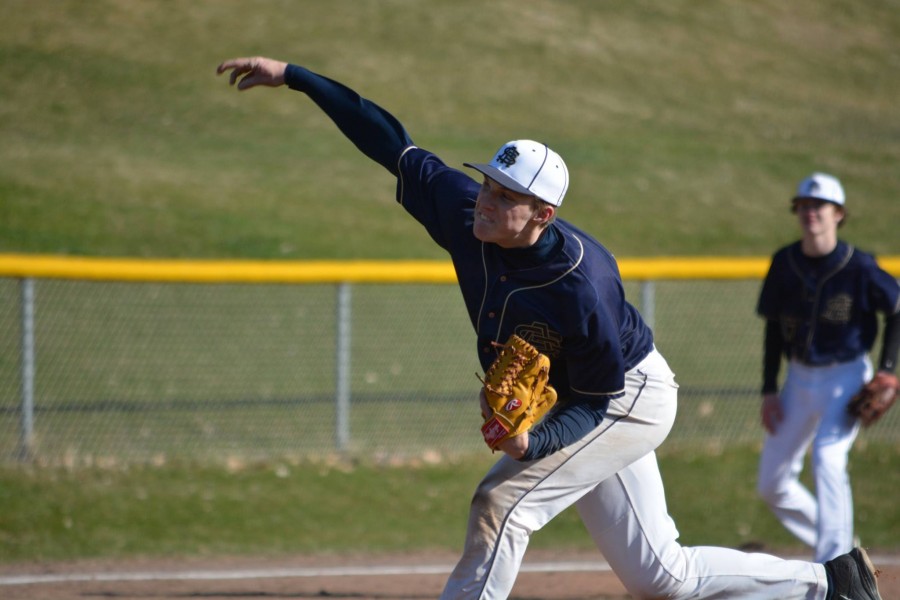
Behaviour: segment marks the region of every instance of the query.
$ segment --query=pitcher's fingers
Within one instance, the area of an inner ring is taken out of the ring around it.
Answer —
[[[234,68],[230,75],[230,84],[233,85],[240,79],[238,83],[238,89],[242,90],[252,86],[258,84],[260,77],[257,63],[249,63]]]
[[[252,60],[247,58],[239,58],[225,61],[217,67],[217,74],[221,75],[223,73],[228,70],[231,70],[230,77],[230,84],[234,84],[238,76],[253,69],[254,65]]]
[[[234,68],[240,64],[246,63],[247,59],[243,58],[237,58],[224,61],[218,65],[216,70],[217,74],[223,74],[226,70]]]
[[[241,91],[249,89],[258,86],[264,86],[275,87],[272,77],[267,72],[262,72],[257,68],[253,68],[238,81],[237,89]]]

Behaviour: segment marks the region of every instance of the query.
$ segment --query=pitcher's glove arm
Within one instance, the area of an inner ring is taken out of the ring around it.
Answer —
[[[549,383],[550,359],[518,335],[512,335],[505,344],[495,344],[502,350],[487,371],[483,380],[483,396],[486,404],[481,411],[484,421],[481,430],[486,444],[495,451],[503,441],[529,431],[556,403],[557,393]]]

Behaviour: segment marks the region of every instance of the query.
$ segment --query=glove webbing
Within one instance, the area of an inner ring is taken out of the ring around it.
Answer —
[[[496,360],[491,366],[484,379],[476,374],[478,378],[487,389],[492,392],[501,395],[508,395],[511,391],[514,383],[524,368],[526,363],[534,359],[535,355],[527,356],[521,352],[517,352],[512,344],[504,344],[496,342],[492,342],[493,346],[502,348],[500,354]],[[488,383],[491,379],[491,375],[498,370],[503,371],[503,376],[496,388]]]

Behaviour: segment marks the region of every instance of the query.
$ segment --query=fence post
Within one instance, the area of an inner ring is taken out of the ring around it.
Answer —
[[[349,283],[343,282],[337,286],[336,343],[336,387],[335,410],[335,435],[337,451],[342,451],[347,449],[350,439],[350,422],[349,414],[350,410],[351,368],[351,287]]]
[[[651,330],[655,328],[655,282],[652,280],[644,280],[641,284],[641,298],[640,296],[641,307],[640,311],[643,319]]]
[[[34,441],[34,388],[35,366],[34,321],[34,301],[35,295],[33,278],[26,277],[20,280],[21,294],[21,327],[22,331],[21,344],[21,433],[18,454],[19,460],[26,461],[31,459]]]

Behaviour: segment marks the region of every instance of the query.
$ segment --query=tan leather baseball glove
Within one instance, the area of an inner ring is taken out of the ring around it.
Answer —
[[[519,336],[513,334],[505,344],[494,344],[502,350],[487,371],[482,381],[489,414],[482,414],[484,421],[481,430],[486,443],[493,451],[505,440],[530,430],[532,426],[542,418],[556,402],[557,394],[554,388],[548,384],[550,364],[549,358]]]
[[[890,408],[895,402],[900,386],[897,376],[883,371],[880,371],[852,397],[848,405],[848,411],[859,419],[864,427],[869,427],[880,419]]]

